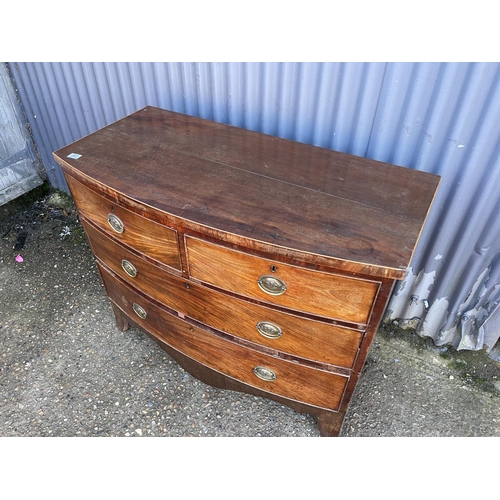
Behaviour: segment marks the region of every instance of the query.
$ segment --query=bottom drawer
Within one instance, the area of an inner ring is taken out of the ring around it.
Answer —
[[[138,294],[121,280],[100,267],[101,274],[108,294],[111,300],[140,326],[175,349],[210,368],[249,385],[276,395],[330,410],[338,410],[348,377],[308,367],[273,357],[245,347],[196,327],[156,306]]]

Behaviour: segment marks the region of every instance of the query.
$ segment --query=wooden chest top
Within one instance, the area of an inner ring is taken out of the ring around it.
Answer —
[[[396,279],[402,278],[408,266],[440,180],[438,176],[300,143],[151,107],[147,107],[55,152],[58,161],[71,169],[73,175],[103,193],[110,187],[125,205],[142,204],[167,214],[243,240],[246,246],[259,250],[266,247],[303,252],[321,260],[333,259],[339,268],[352,272]],[[82,156],[76,159],[67,156],[72,153]]]

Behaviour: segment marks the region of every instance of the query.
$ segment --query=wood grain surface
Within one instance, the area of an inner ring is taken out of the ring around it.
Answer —
[[[334,410],[339,407],[348,378],[339,374],[311,368],[273,357],[239,345],[201,329],[159,308],[101,269],[101,274],[110,298],[142,327],[158,337],[175,349],[200,363],[225,375],[262,390],[321,408]],[[273,371],[277,378],[273,381],[263,381],[255,375],[253,369],[258,366],[262,366]],[[134,303],[139,305],[148,313],[145,320],[135,314],[133,308]]]
[[[93,251],[99,260],[133,286],[182,315],[187,316],[221,331],[263,346],[298,357],[342,367],[351,368],[355,359],[363,333],[358,330],[337,326],[329,323],[302,317],[242,300],[206,288],[158,269],[152,264],[115,243],[83,219],[85,229],[90,238]],[[283,333],[281,337],[276,339],[268,339],[259,333],[255,325],[261,321],[272,322],[280,327]],[[122,258],[129,260],[138,270],[137,276],[133,278],[127,275],[121,266]]]
[[[378,282],[345,277],[306,269],[260,258],[187,236],[186,241],[188,256],[189,273],[191,277],[230,291],[266,302],[325,317],[366,324],[379,286]],[[257,282],[262,275],[271,275],[280,279],[286,284],[286,291],[282,295],[274,296],[262,291]],[[271,271],[271,266],[275,266],[275,272]]]
[[[70,176],[66,178],[80,215],[86,217],[103,230],[114,238],[159,262],[180,271],[181,264],[176,231],[145,218],[121,207],[118,203],[114,203],[100,196],[80,183]],[[122,221],[124,228],[123,233],[118,233],[112,229],[107,220],[109,214],[115,215]]]
[[[131,324],[140,327],[195,376],[216,386],[264,396],[317,416],[322,435],[337,435],[396,279],[404,278],[441,179],[431,174],[287,140],[148,106],[53,153],[63,170],[97,261],[119,328],[126,330]],[[265,274],[287,286],[282,294],[265,293],[257,282]],[[257,323],[264,321],[279,327],[281,336],[271,339],[258,332]],[[273,371],[277,379],[265,382],[254,374],[257,365]],[[110,213],[124,223],[124,232],[116,233],[107,221]],[[133,303],[141,305],[148,314],[143,319],[134,312]],[[137,274],[130,277],[122,263],[129,262]]]
[[[348,261],[352,271],[365,273],[374,268],[382,268],[385,277],[402,278],[409,263],[439,182],[438,176],[261,134],[151,107],[147,107],[54,153],[56,160],[68,171],[76,169],[93,182],[106,186],[111,186],[124,196],[178,217],[250,240]],[[68,159],[70,152],[82,155],[79,159]]]

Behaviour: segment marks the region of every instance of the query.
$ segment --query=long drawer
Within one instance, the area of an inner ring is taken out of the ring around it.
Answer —
[[[338,410],[349,377],[331,372],[315,369],[292,362],[276,358],[239,345],[231,341],[202,330],[154,305],[101,267],[101,274],[110,299],[140,326],[159,338],[178,351],[217,371],[251,386],[292,400],[304,402],[318,407],[333,410]]]
[[[129,246],[157,261],[177,270],[181,269],[180,257],[178,245],[178,240],[176,231],[143,217],[107,200],[71,177],[66,175],[68,184],[74,198],[80,214],[87,218],[108,234]]]
[[[379,286],[378,282],[370,281],[310,270],[261,258],[191,237],[186,237],[189,270],[190,276],[196,279],[239,294],[273,304],[330,318],[366,324]]]
[[[363,333],[359,331],[286,313],[238,299],[172,275],[160,269],[112,241],[104,234],[82,219],[96,257],[126,281],[146,294],[178,312],[180,316],[185,315],[221,331],[288,354],[315,361],[350,368],[354,362]],[[135,271],[130,275],[130,267],[123,267],[122,261],[128,262]]]

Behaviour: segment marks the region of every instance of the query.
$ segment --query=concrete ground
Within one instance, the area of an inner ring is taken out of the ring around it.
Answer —
[[[273,401],[210,387],[192,378],[152,341],[137,330],[122,332],[117,329],[89,247],[70,200],[38,190],[0,209],[0,437],[13,436],[278,436],[315,437],[319,435],[313,416],[299,414]],[[500,436],[500,366],[481,352],[457,352],[450,348],[438,348],[414,334],[383,326],[376,335],[366,366],[351,403],[341,435],[345,437],[380,436]]]

